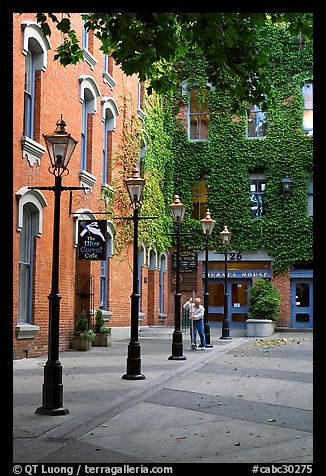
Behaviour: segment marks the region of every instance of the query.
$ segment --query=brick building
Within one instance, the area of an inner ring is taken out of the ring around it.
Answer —
[[[54,177],[49,172],[49,160],[43,135],[53,132],[61,115],[66,123],[66,129],[78,142],[69,164],[69,174],[63,177],[63,186],[88,187],[87,191],[63,191],[61,197],[60,255],[59,289],[62,296],[60,307],[60,350],[68,349],[75,321],[85,308],[89,318],[100,308],[113,329],[113,338],[120,335],[122,330],[127,338],[130,322],[130,295],[132,291],[132,246],[125,249],[122,258],[116,254],[114,244],[116,225],[113,220],[98,212],[104,212],[103,191],[111,192],[113,180],[117,181],[124,164],[113,158],[122,145],[125,125],[133,116],[142,121],[143,113],[141,106],[145,95],[136,75],[127,77],[110,57],[101,53],[99,40],[90,32],[86,33],[80,14],[71,14],[71,22],[83,48],[84,61],[65,67],[54,60],[55,50],[62,41],[62,35],[53,24],[51,37],[44,37],[33,13],[13,14],[13,92],[14,106],[13,123],[14,191],[13,195],[14,225],[13,287],[14,297],[14,357],[18,358],[43,354],[47,352],[49,308],[48,296],[51,288],[51,274],[53,230],[54,195],[52,191],[32,189],[27,187],[54,186]],[[139,278],[142,286],[141,311],[141,325],[159,324],[158,316],[163,316],[167,300],[165,256],[158,256],[155,249],[149,250],[142,247],[140,253]],[[78,223],[84,220],[106,219],[106,232],[107,255],[105,260],[79,260],[77,255]],[[134,157],[135,165],[141,160],[141,153]],[[131,215],[132,205],[126,213]]]

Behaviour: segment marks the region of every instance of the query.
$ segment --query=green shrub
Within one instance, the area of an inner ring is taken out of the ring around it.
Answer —
[[[93,340],[95,339],[95,334],[93,330],[89,329],[89,325],[87,317],[86,312],[83,310],[78,320],[75,324],[74,329],[74,336],[87,337]]]
[[[94,328],[94,332],[97,334],[111,334],[111,328],[109,327],[104,326],[104,321],[102,313],[103,312],[99,309],[96,313],[96,320]]]
[[[248,308],[249,312],[249,319],[269,319],[275,321],[279,318],[280,308],[280,294],[274,286],[272,281],[265,279],[261,278],[257,278],[255,285],[250,289],[250,299]]]

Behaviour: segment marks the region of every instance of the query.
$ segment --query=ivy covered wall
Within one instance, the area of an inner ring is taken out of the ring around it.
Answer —
[[[187,93],[176,97],[150,97],[143,128],[147,151],[143,163],[146,182],[143,197],[142,214],[159,215],[157,220],[144,220],[141,224],[141,237],[146,244],[154,243],[158,251],[163,251],[171,245],[172,222],[168,205],[173,201],[173,194],[178,194],[187,208],[181,231],[194,233],[183,238],[183,245],[198,249],[204,248],[203,234],[199,221],[191,219],[192,207],[192,185],[204,175],[207,181],[208,197],[207,205],[216,223],[210,242],[211,249],[220,247],[219,233],[226,223],[232,234],[232,249],[245,251],[264,250],[274,258],[273,267],[275,273],[279,273],[298,261],[312,260],[312,217],[307,215],[307,194],[308,180],[313,168],[313,138],[303,135],[303,101],[301,87],[304,80],[312,80],[312,45],[305,41],[304,47],[298,45],[298,38],[289,38],[281,27],[270,27],[269,45],[270,57],[266,67],[273,86],[272,93],[267,99],[267,134],[264,138],[250,139],[246,137],[246,110],[235,114],[230,111],[230,98],[222,91],[211,88],[209,94],[209,140],[200,142],[189,141],[183,115],[188,98]],[[249,176],[252,170],[263,170],[266,177],[265,212],[261,217],[253,219],[250,214],[249,189]],[[205,65],[198,61],[185,65],[186,78],[205,84]],[[287,176],[294,182],[288,198],[284,198],[281,188],[281,179]],[[258,34],[257,39],[258,52],[260,39]]]

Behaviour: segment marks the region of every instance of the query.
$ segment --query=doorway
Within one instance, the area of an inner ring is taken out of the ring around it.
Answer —
[[[306,278],[296,278],[291,280],[291,289],[290,293],[291,297],[291,328],[313,328],[313,280]]]
[[[248,315],[248,308],[249,290],[251,286],[252,279],[229,279],[227,281],[228,305],[228,314],[230,327],[237,328],[245,328]],[[208,301],[209,305],[208,310],[208,317],[209,323],[218,326],[222,325],[224,314],[224,280],[210,280],[208,287],[209,297]]]

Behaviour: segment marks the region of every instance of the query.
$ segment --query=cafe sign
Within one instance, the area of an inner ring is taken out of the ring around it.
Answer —
[[[106,242],[105,238],[106,228],[106,220],[78,220],[78,259],[83,260],[106,260]]]

